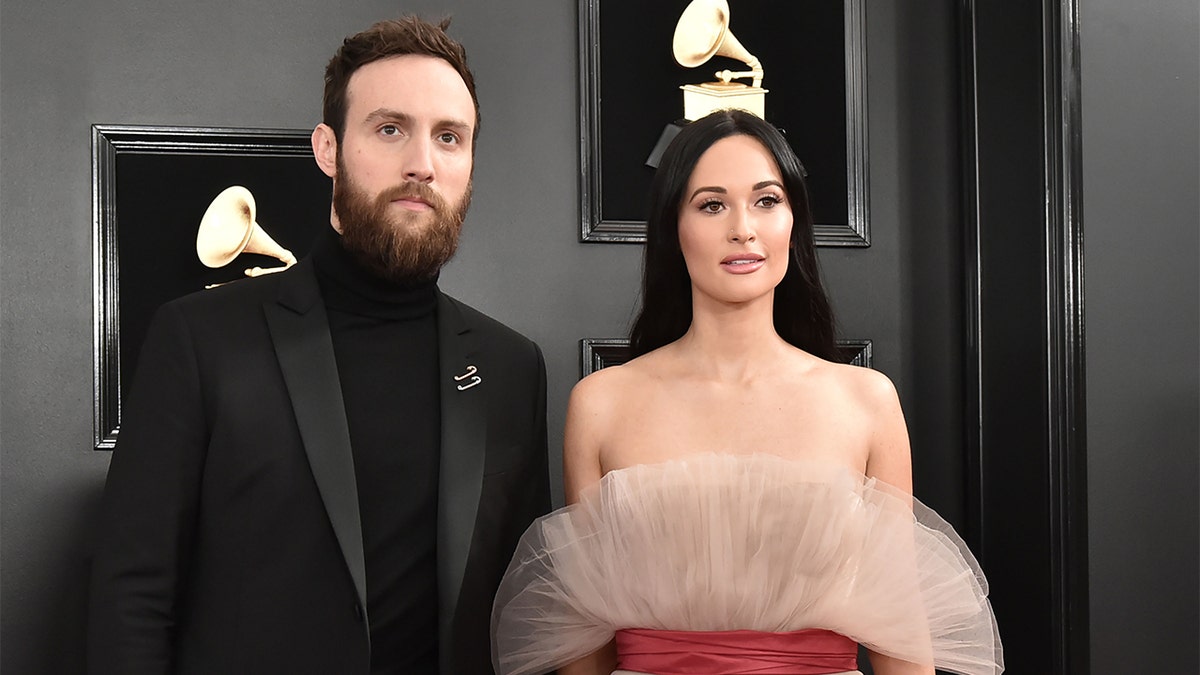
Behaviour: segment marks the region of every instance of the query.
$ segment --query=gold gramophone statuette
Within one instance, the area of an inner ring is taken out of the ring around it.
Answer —
[[[684,10],[677,23],[673,38],[673,54],[679,64],[688,68],[694,68],[707,62],[714,56],[722,56],[742,61],[750,70],[737,72],[726,70],[715,72],[716,82],[681,85],[684,95],[684,118],[690,121],[698,119],[716,110],[731,108],[739,108],[765,118],[765,95],[768,90],[761,88],[764,72],[761,63],[737,39],[729,29],[730,12],[728,0],[693,0]],[[732,80],[753,78],[749,85]]]
[[[210,204],[201,220],[197,233],[196,246],[197,255],[202,263],[211,268],[223,267],[229,264],[241,253],[246,252],[271,256],[283,262],[283,266],[267,268],[255,267],[243,270],[246,276],[253,277],[285,270],[297,262],[295,256],[272,239],[256,221],[256,204],[253,196],[247,188],[235,185],[224,189]],[[221,284],[212,284],[205,287],[210,288]]]

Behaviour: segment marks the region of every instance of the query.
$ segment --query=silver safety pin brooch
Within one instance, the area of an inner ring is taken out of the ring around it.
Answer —
[[[481,383],[482,379],[477,375],[478,369],[475,365],[468,365],[466,372],[459,375],[455,375],[453,379],[460,384],[457,385],[457,390],[464,391],[473,387]],[[467,383],[463,384],[464,380]]]

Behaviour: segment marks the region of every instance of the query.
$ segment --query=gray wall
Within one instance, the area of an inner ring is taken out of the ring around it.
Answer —
[[[1198,598],[1200,435],[1198,335],[1200,231],[1198,93],[1198,7],[1194,0],[1131,3],[1123,0],[1086,0],[1080,3],[1083,119],[1083,213],[1085,237],[1089,542],[1092,665],[1095,673],[1200,672]]]
[[[14,673],[66,673],[80,670],[88,532],[110,455],[92,450],[92,292],[89,127],[94,123],[310,128],[318,122],[323,66],[343,37],[399,10],[395,2],[142,2],[133,0],[87,3],[6,0],[0,12],[0,78],[2,85],[0,248],[3,293],[0,398],[3,631],[2,670]],[[636,247],[580,247],[577,237],[576,11],[573,3],[558,0],[512,3],[476,2],[406,2],[405,8],[432,16],[455,14],[453,32],[469,46],[485,117],[476,170],[476,196],[460,257],[445,274],[445,287],[525,332],[545,347],[551,379],[552,435],[560,434],[564,396],[577,371],[576,332],[610,334],[623,331],[632,304],[639,262]]]
[[[321,68],[342,37],[395,12],[397,4],[373,0],[335,5],[314,0],[248,2],[108,1],[99,4],[6,0],[0,8],[0,670],[17,673],[78,672],[90,517],[99,498],[109,454],[92,450],[91,123],[309,128],[318,121]],[[1120,94],[1127,83],[1123,37],[1085,31],[1085,139],[1089,273],[1089,429],[1092,438],[1093,550],[1115,560],[1111,568],[1093,560],[1094,628],[1097,657],[1147,653],[1114,639],[1117,617],[1135,616],[1148,586],[1165,614],[1147,617],[1131,629],[1170,633],[1171,618],[1187,619],[1189,606],[1171,603],[1154,574],[1123,558],[1125,545],[1153,514],[1192,567],[1155,561],[1192,590],[1176,602],[1192,599],[1190,619],[1195,627],[1195,493],[1163,497],[1179,508],[1161,507],[1140,495],[1158,494],[1162,478],[1176,492],[1196,473],[1195,154],[1147,174],[1132,204],[1115,187],[1130,184],[1129,151],[1120,139],[1142,133],[1136,119],[1142,104]],[[622,335],[636,304],[638,246],[578,244],[577,14],[572,0],[406,2],[403,9],[456,16],[452,32],[469,47],[484,115],[474,203],[459,257],[443,275],[443,287],[533,337],[546,351],[549,376],[552,447],[560,436],[566,396],[578,373],[577,339]],[[873,339],[877,366],[897,381],[913,432],[917,493],[956,522],[961,511],[960,461],[953,452],[960,438],[953,2],[867,4],[873,246],[868,251],[822,251],[844,335]],[[1136,74],[1155,94],[1176,96],[1175,111],[1151,126],[1161,143],[1195,150],[1195,11],[1155,18],[1154,33],[1141,38],[1143,65],[1182,44],[1192,89],[1170,93],[1171,73]],[[1166,300],[1163,284],[1126,275],[1129,223],[1138,223],[1145,269],[1161,270],[1166,256],[1182,269]],[[1133,15],[1115,2],[1085,12]],[[1158,439],[1161,419],[1175,419],[1171,438]],[[1183,378],[1172,397],[1155,383]],[[1144,397],[1113,383],[1142,382]],[[1125,328],[1124,317],[1137,316],[1141,330]],[[1103,51],[1088,53],[1089,43],[1103,42]]]
[[[268,1],[47,3],[40,0],[6,0],[0,11],[0,143],[0,283],[3,289],[0,386],[0,498],[3,670],[11,672],[74,672],[80,669],[89,527],[101,490],[110,455],[92,450],[92,312],[90,124],[127,124],[310,128],[318,121],[322,66],[342,37],[399,10],[389,2]],[[578,338],[625,335],[636,303],[640,246],[579,244],[576,3],[569,0],[423,2],[402,7],[428,16],[455,15],[452,32],[469,47],[484,116],[475,177],[475,198],[459,255],[443,275],[443,288],[523,331],[542,345],[548,364],[550,432],[555,473],[566,397],[578,374]],[[957,361],[924,369],[911,365],[906,349],[939,358],[952,351],[958,329],[955,256],[953,2],[900,11],[887,1],[868,5],[868,55],[873,246],[867,250],[822,252],[844,335],[875,340],[876,366],[893,377],[906,403],[915,440],[918,493],[956,522],[962,511],[957,477]]]
[[[0,498],[3,670],[10,672],[74,672],[80,670],[89,532],[110,454],[92,450],[92,244],[89,130],[91,123],[310,128],[318,121],[322,66],[342,37],[398,10],[394,3],[247,2],[146,2],[49,3],[38,0],[6,0],[0,11],[1,118],[0,284],[3,288],[0,387]],[[578,244],[577,24],[575,3],[566,0],[508,3],[469,0],[461,2],[407,2],[404,10],[456,16],[452,32],[469,47],[484,116],[476,170],[475,199],[460,254],[443,275],[443,287],[530,335],[542,345],[548,360],[552,448],[560,437],[566,397],[578,374],[578,338],[623,336],[634,309],[640,266],[640,247]],[[897,38],[891,3],[880,3],[870,24],[871,65],[882,81],[870,89],[871,129],[876,245],[868,251],[830,254],[830,281],[847,335],[875,339],[877,362],[905,392],[903,299],[913,288],[901,259],[930,229],[911,228],[913,212],[932,208],[939,216],[936,238],[953,225],[943,211],[955,198],[943,190],[941,206],[915,205],[907,212],[890,206],[910,187],[901,176],[914,174],[897,138],[927,104],[909,84],[932,78],[894,65],[910,46]],[[944,65],[932,75],[944,120],[953,118]],[[926,181],[949,182],[954,170],[944,164]],[[951,25],[945,19],[934,30],[944,48]],[[930,500],[952,512],[958,507],[952,498]],[[941,401],[950,396],[943,391],[926,400]]]

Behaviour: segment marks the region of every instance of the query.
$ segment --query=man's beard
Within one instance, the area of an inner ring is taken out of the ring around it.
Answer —
[[[333,205],[341,230],[343,247],[373,275],[400,285],[422,284],[436,278],[441,269],[456,253],[460,231],[471,199],[472,187],[470,181],[462,198],[453,208],[433,189],[421,182],[405,182],[384,190],[373,199],[354,184],[339,156],[337,179],[334,186]],[[392,201],[404,197],[421,199],[430,206],[430,211],[393,213]]]

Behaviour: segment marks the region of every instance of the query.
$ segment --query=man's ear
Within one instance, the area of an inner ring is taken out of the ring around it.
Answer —
[[[337,139],[333,129],[322,122],[314,128],[311,139],[313,152],[316,162],[323,173],[332,178],[336,178],[337,168]]]

